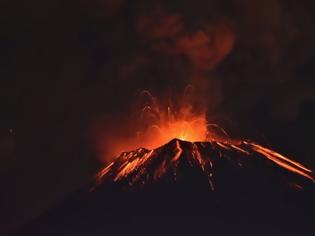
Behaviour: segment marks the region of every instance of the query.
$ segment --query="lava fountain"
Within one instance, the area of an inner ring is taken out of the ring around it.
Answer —
[[[268,168],[276,169],[276,172],[284,173],[291,178],[290,184],[299,188],[303,188],[301,181],[311,183],[315,183],[315,176],[313,171],[299,163],[273,150],[253,142],[245,140],[230,138],[224,130],[215,124],[208,124],[206,118],[205,111],[197,114],[192,112],[192,106],[186,105],[179,108],[178,112],[173,112],[171,105],[162,111],[156,100],[149,92],[145,91],[142,93],[149,97],[150,103],[144,106],[141,112],[141,116],[140,121],[147,126],[137,133],[136,137],[132,141],[136,147],[133,151],[123,152],[113,161],[98,173],[96,179],[96,186],[104,182],[124,183],[128,186],[144,186],[149,183],[154,183],[158,182],[166,176],[173,176],[176,181],[178,174],[183,163],[191,168],[198,169],[205,176],[208,181],[210,187],[213,191],[216,185],[215,176],[215,166],[222,162],[229,162],[235,168],[251,168],[262,163]],[[292,175],[296,180],[292,180]]]

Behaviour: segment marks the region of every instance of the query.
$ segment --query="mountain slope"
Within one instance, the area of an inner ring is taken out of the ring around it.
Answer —
[[[213,192],[216,187],[217,178],[219,178],[222,165],[234,172],[238,172],[257,171],[263,175],[273,173],[274,180],[278,181],[282,180],[284,185],[289,185],[292,187],[300,188],[315,181],[314,173],[302,165],[287,158],[278,153],[254,143],[242,142],[237,143],[219,142],[215,141],[207,142],[188,142],[175,139],[167,144],[155,150],[149,150],[142,148],[132,151],[123,153],[113,162],[98,173],[96,183],[97,186],[103,182],[109,183],[114,182],[121,185],[126,189],[135,188],[144,188],[148,185],[158,183],[166,179],[169,181],[176,181],[189,176],[183,176],[183,170],[188,168],[193,169],[200,175],[207,179],[210,188]],[[251,175],[250,179],[255,177]]]
[[[129,152],[123,153],[110,164],[98,173],[91,186],[82,189],[44,214],[20,231],[18,235],[156,235],[312,235],[314,231],[315,193],[313,172],[301,165],[273,151],[253,143],[243,142],[236,143],[216,142],[200,142],[192,143],[175,139],[155,150],[149,150],[142,148]]]

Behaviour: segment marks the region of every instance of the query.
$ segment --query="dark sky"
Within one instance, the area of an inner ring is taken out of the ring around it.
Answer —
[[[207,109],[209,119],[218,122],[234,135],[249,138],[270,146],[314,168],[315,162],[313,142],[315,111],[315,46],[314,17],[315,3],[311,0],[217,0],[171,1],[91,0],[47,1],[33,0],[27,1],[5,0],[0,3],[1,30],[0,131],[0,182],[2,191],[0,197],[0,232],[7,232],[28,221],[89,180],[98,168],[99,164],[90,144],[89,127],[94,120],[101,117],[114,123],[128,120],[132,102],[138,92],[147,88],[161,99],[167,94],[177,97],[189,83],[195,86],[198,94],[193,101],[195,105]],[[116,131],[112,129],[107,131],[109,137]]]

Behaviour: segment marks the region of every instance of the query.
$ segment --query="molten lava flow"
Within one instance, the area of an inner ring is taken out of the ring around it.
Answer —
[[[147,183],[159,181],[162,177],[172,172],[176,181],[179,164],[182,162],[188,162],[190,166],[199,169],[208,179],[209,184],[212,190],[214,189],[215,175],[214,169],[215,167],[214,161],[222,159],[226,159],[230,162],[235,162],[236,166],[243,168],[249,160],[252,161],[262,159],[264,163],[272,163],[279,168],[284,170],[288,173],[305,178],[315,183],[315,179],[313,171],[294,161],[270,149],[249,141],[245,141],[229,138],[225,131],[216,125],[211,125],[207,124],[205,113],[193,114],[192,107],[187,105],[180,107],[179,112],[173,112],[170,106],[165,110],[161,109],[156,100],[151,94],[145,91],[144,93],[150,98],[150,103],[145,106],[142,111],[140,120],[145,126],[131,142],[127,143],[128,147],[132,147],[136,151],[124,152],[105,168],[97,174],[97,182],[99,183],[106,179],[110,179],[114,182],[128,181],[128,186],[143,185]],[[142,146],[150,149],[140,148],[137,147]],[[210,128],[216,128],[211,131]]]
[[[270,171],[270,167],[268,163],[274,163],[272,169],[284,170],[287,176],[295,177],[299,176],[303,178],[289,183],[293,186],[297,186],[302,189],[301,179],[315,183],[315,177],[314,172],[274,151],[251,142],[241,141],[242,142],[230,141],[224,141],[188,142],[177,139],[175,139],[170,142],[156,149],[149,150],[142,148],[129,152],[124,152],[114,161],[97,174],[96,185],[97,186],[104,181],[123,183],[127,183],[127,187],[139,187],[144,186],[149,183],[159,182],[164,176],[174,176],[174,181],[177,181],[177,174],[180,170],[179,164],[188,163],[189,166],[198,170],[208,179],[209,186],[213,191],[215,188],[215,180],[216,175],[215,168],[218,163],[223,161],[223,163],[227,161],[235,168],[246,168],[246,166],[251,166],[263,163],[267,166],[266,172]]]
[[[263,155],[267,158],[279,165],[291,171],[301,175],[314,181],[314,177],[311,170],[306,168],[302,165],[301,164],[291,160],[278,153],[274,151],[253,143],[248,144],[251,145],[253,149],[254,150]]]

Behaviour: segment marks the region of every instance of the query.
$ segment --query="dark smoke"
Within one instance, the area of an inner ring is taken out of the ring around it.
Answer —
[[[301,70],[310,68],[314,53],[312,25],[313,21],[312,13],[313,5],[311,1],[304,1],[300,3],[279,1],[235,1],[135,1],[131,2],[125,1],[110,19],[106,18],[94,20],[93,24],[99,24],[104,26],[103,30],[97,30],[102,50],[111,56],[102,56],[100,80],[111,80],[113,84],[121,89],[127,89],[128,96],[144,88],[151,90],[156,94],[165,93],[168,89],[180,93],[187,84],[198,81],[195,86],[202,84],[202,100],[207,97],[207,104],[213,107],[224,114],[227,113],[237,119],[242,119],[238,111],[245,109],[243,114],[247,114],[254,109],[264,103],[272,117],[290,120],[294,120],[297,116],[299,104],[306,100],[314,100],[312,93],[313,85],[309,86],[309,77],[300,74]],[[298,89],[295,83],[301,81]],[[105,31],[112,31],[110,36]],[[208,97],[203,95],[208,92]],[[103,5],[108,1],[102,1]]]
[[[311,10],[315,8],[310,0],[299,3],[279,1],[141,1],[125,2],[111,19],[94,20],[100,24],[110,25],[97,33],[106,36],[101,50],[106,50],[112,57],[103,60],[98,78],[97,86],[104,84],[103,81],[111,81],[107,88],[113,92],[116,100],[115,109],[119,118],[122,114],[130,114],[126,97],[133,99],[143,89],[147,89],[161,99],[171,96],[174,101],[185,89],[188,84],[193,85],[195,91],[194,108],[207,110],[209,119],[221,123],[237,135],[256,138],[271,144],[275,127],[279,133],[283,133],[282,128],[274,124],[283,123],[296,126],[300,107],[304,101],[314,101],[314,84],[311,79],[313,72],[312,67],[314,51],[313,41],[314,35],[311,29],[313,21]],[[107,38],[106,29],[115,32]],[[108,99],[103,97],[105,110],[105,104]],[[101,88],[100,93],[104,92],[106,88]],[[110,99],[108,106],[112,107]]]

